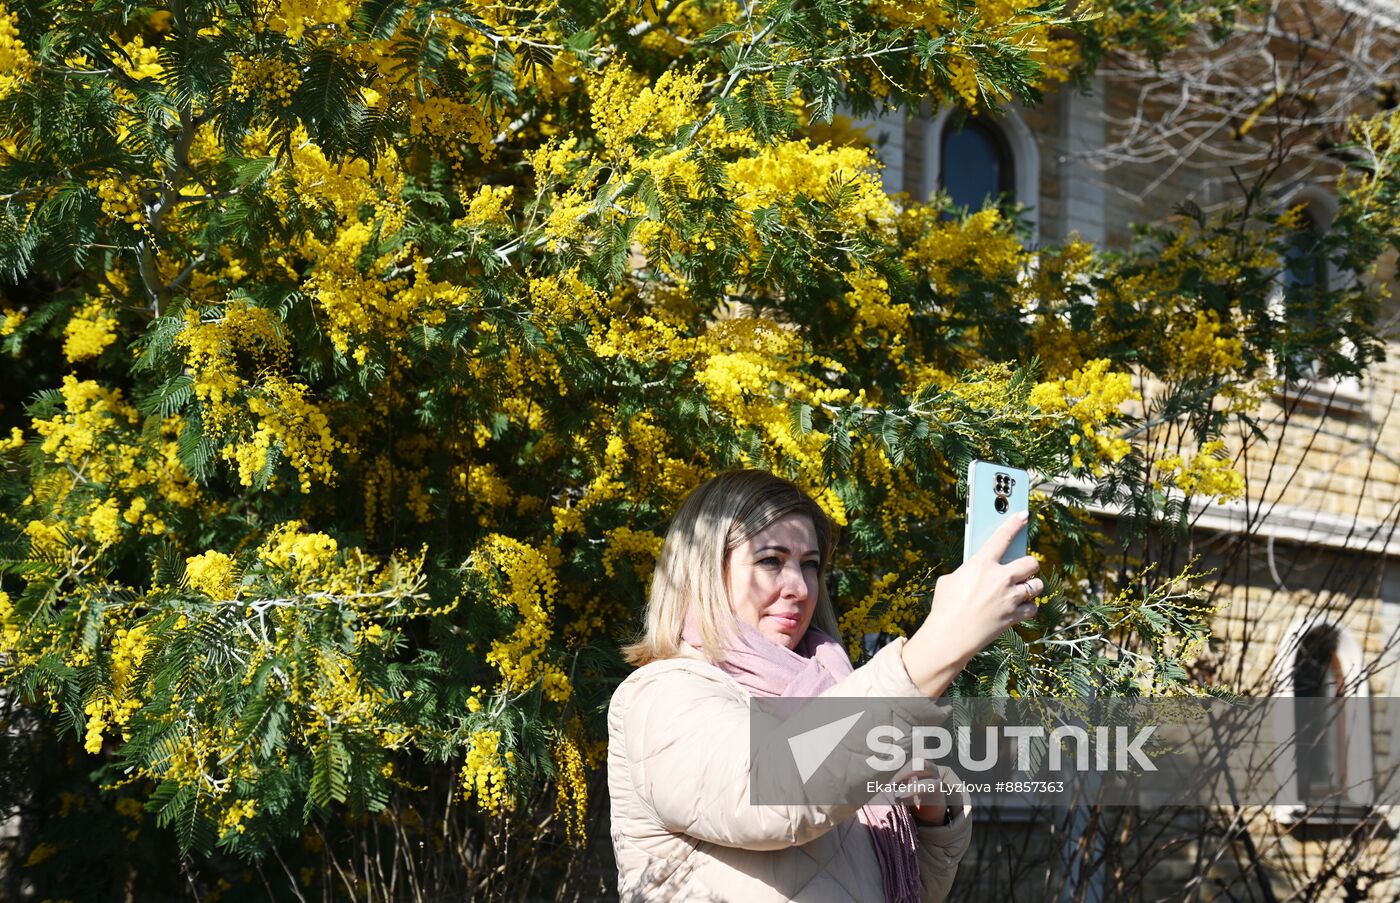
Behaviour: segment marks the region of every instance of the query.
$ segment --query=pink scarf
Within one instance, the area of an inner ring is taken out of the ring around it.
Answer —
[[[815,697],[853,672],[851,660],[840,642],[814,626],[809,628],[794,651],[769,639],[753,627],[736,619],[740,636],[737,644],[732,640],[723,647],[728,659],[718,666],[757,697]],[[915,903],[921,896],[916,835],[911,815],[903,803],[892,806],[868,804],[859,809],[858,817],[870,830],[883,878],[884,899],[889,903]],[[702,648],[702,635],[693,611],[688,609],[682,638],[696,648]]]

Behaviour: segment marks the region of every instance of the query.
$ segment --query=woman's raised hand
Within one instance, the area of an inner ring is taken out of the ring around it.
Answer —
[[[1035,615],[1034,598],[1044,587],[1037,575],[1040,563],[1030,555],[1002,564],[1000,560],[1018,531],[1026,525],[1027,515],[1009,518],[959,569],[938,579],[931,608],[924,622],[902,649],[903,662],[913,682],[930,698],[942,695],[967,662],[1013,624]]]

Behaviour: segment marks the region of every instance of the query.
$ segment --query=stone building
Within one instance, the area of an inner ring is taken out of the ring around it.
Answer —
[[[1260,203],[1283,209],[1305,203],[1304,230],[1325,230],[1336,208],[1334,193],[1346,117],[1394,107],[1400,75],[1400,3],[1389,0],[1274,3],[1265,19],[1225,45],[1204,48],[1158,73],[1135,60],[1111,59],[1086,93],[1066,88],[1035,107],[961,119],[950,112],[862,121],[881,149],[886,189],[924,198],[940,187],[966,205],[999,193],[1029,207],[1032,242],[1057,243],[1075,234],[1110,248],[1128,245],[1132,223],[1157,220],[1184,200],[1208,209],[1239,199],[1240,185],[1261,167],[1273,170]],[[1244,499],[1192,508],[1189,546],[1215,573],[1213,589],[1222,604],[1209,661],[1215,680],[1251,696],[1400,697],[1400,576],[1387,560],[1400,551],[1400,409],[1400,349],[1392,340],[1390,356],[1363,381],[1334,379],[1307,361],[1268,399],[1261,414],[1267,440],[1233,436],[1230,447],[1248,483]],[[1338,729],[1323,753],[1342,777],[1319,806],[1272,805],[1157,818],[1145,812],[1128,819],[1011,810],[986,813],[957,887],[975,899],[1260,899],[1395,899],[1400,893],[1400,809],[1366,804],[1385,795],[1391,724],[1359,714]],[[1394,257],[1375,275],[1334,273],[1325,258],[1280,279],[1369,279],[1396,286]],[[1400,302],[1390,299],[1380,317],[1389,334],[1400,321]],[[1115,511],[1102,510],[1105,528],[1112,531]]]

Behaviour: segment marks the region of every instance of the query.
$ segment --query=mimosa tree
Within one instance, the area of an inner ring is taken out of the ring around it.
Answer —
[[[1285,263],[1290,225],[1254,216],[1166,223],[1128,252],[1106,254],[1082,242],[1027,249],[1008,214],[884,194],[873,149],[836,111],[1027,100],[1088,74],[1111,46],[1161,55],[1202,19],[1229,28],[1233,1],[1088,3],[682,0],[673,3],[189,2],[162,4],[4,1],[0,9],[0,269],[7,376],[0,535],[0,651],[12,717],[10,798],[27,811],[21,873],[47,896],[107,900],[120,887],[262,897],[272,884],[329,897],[552,887],[568,856],[549,845],[582,833],[605,736],[602,718],[668,517],[688,489],[725,467],[766,466],[805,485],[844,529],[833,584],[847,641],[915,628],[933,580],[960,560],[959,477],[970,457],[992,457],[1094,487],[1038,496],[1034,545],[1063,581],[1040,615],[979,657],[954,688],[964,694],[1188,693],[1210,615],[1167,574],[1135,572],[1104,582],[1085,493],[1157,520],[1186,498],[1239,494],[1221,430],[1256,409],[1279,360],[1306,353],[1339,373],[1362,373],[1377,356],[1373,294],[1364,280],[1308,296],[1322,317],[1285,321],[1268,298]],[[1369,166],[1349,180],[1326,250],[1337,266],[1363,273],[1395,237],[1396,119],[1358,125]],[[344,867],[336,845],[385,825],[391,848]],[[553,812],[527,852],[500,847],[503,824]],[[162,866],[165,843],[187,856],[184,872]]]

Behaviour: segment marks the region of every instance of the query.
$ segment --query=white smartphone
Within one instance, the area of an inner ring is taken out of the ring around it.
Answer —
[[[1029,478],[1026,471],[988,461],[973,460],[968,468],[964,562],[978,551],[1007,518],[1028,510]],[[1019,530],[1001,559],[1002,564],[1027,555],[1028,524]]]

